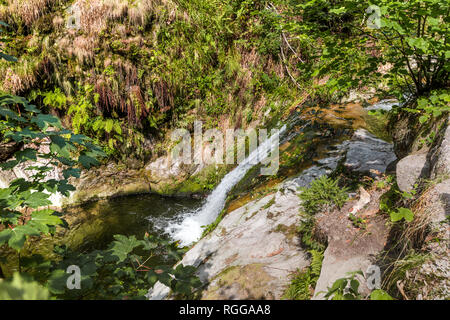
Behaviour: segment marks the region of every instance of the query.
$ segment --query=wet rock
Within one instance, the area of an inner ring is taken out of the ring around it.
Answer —
[[[393,145],[375,137],[366,130],[362,129],[358,129],[354,134],[350,140],[343,143],[343,147],[347,150],[344,165],[346,167],[351,171],[363,173],[370,173],[374,170],[385,173],[388,165],[396,159],[393,148]]]
[[[429,176],[430,166],[429,162],[427,158],[427,153],[418,153],[409,155],[402,159],[397,163],[396,168],[397,183],[401,191],[411,191],[420,178],[425,178]]]
[[[285,188],[289,188],[290,190],[295,191],[300,187],[308,187],[312,181],[324,175],[327,175],[333,172],[337,167],[339,162],[343,156],[343,150],[339,145],[337,148],[328,154],[331,156],[318,160],[315,165],[303,171],[298,175],[285,181],[283,185]]]
[[[149,178],[144,170],[133,170],[121,165],[110,163],[109,164],[83,171],[79,179],[75,179],[71,178],[70,182],[76,187],[76,191],[71,193],[70,197],[63,200],[63,205],[72,205],[79,204],[90,201],[119,196],[151,192]]]

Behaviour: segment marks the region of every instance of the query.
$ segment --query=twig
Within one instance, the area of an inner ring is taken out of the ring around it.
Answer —
[[[280,46],[280,49],[282,57],[282,62],[286,69],[287,73],[296,86],[300,89],[302,89],[301,87],[295,79],[290,72],[288,67],[285,61],[287,61],[285,56],[284,53],[282,46]]]
[[[406,295],[403,288],[403,282],[402,284],[401,280],[398,280],[396,283],[396,285],[398,289],[402,295],[405,299],[405,300],[409,300],[409,299]]]

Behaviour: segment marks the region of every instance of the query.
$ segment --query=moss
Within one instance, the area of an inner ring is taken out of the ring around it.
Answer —
[[[209,165],[196,175],[190,177],[184,181],[173,187],[173,192],[180,194],[202,194],[212,191],[217,185],[225,175],[227,173],[228,167],[224,165],[219,165],[216,169],[216,165]]]
[[[273,230],[273,232],[283,233],[289,241],[291,241],[298,235],[297,228],[298,228],[297,225],[293,224],[289,226],[282,224],[278,224]]]
[[[201,238],[202,236],[202,238],[206,236],[216,229],[216,228],[226,214],[226,212],[227,211],[223,210],[222,211],[218,216],[214,222],[204,227],[204,228]],[[222,229],[222,235],[224,232],[224,230],[227,231],[224,229]]]
[[[388,142],[392,142],[392,137],[387,129],[389,120],[388,114],[384,112],[379,112],[372,115],[367,114],[363,117],[366,123],[366,129],[371,133],[377,137]]]
[[[276,280],[266,272],[262,264],[250,264],[243,266],[233,266],[226,268],[210,282],[215,284],[208,288],[203,294],[202,299],[208,300],[213,299],[225,299],[230,297],[224,294],[224,290],[232,288],[234,298],[247,299],[269,299],[274,297],[271,291],[271,281]]]
[[[276,196],[272,197],[270,201],[262,207],[265,209],[267,209],[272,206],[275,202],[275,197]]]

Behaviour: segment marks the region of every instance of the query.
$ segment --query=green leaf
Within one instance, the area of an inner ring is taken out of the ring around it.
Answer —
[[[71,274],[66,273],[65,270],[58,269],[54,271],[53,271],[49,278],[48,279],[48,287],[51,292],[55,294],[63,294],[67,288],[67,280],[70,275]]]
[[[45,300],[49,299],[49,291],[45,288],[41,286],[38,282],[31,281],[23,276],[16,271],[13,276],[12,281],[0,281],[0,300]]]
[[[93,166],[97,166],[99,163],[95,158],[87,155],[85,154],[83,154],[79,156],[78,160],[84,168],[88,169],[92,167]]]
[[[51,135],[50,138],[52,142],[50,146],[50,150],[58,155],[66,158],[70,158],[70,154],[69,150],[74,148],[62,137],[58,135]]]
[[[38,115],[34,117],[31,121],[32,123],[36,123],[40,129],[44,131],[49,127],[63,128],[62,127],[60,120],[56,117],[48,114],[38,114]]]
[[[137,240],[135,236],[134,235],[129,237],[128,237],[121,235],[116,235],[114,236],[115,240],[111,244],[109,249],[112,251],[112,255],[116,256],[119,260],[119,263],[123,261],[127,258],[128,254],[132,252],[134,248],[138,247],[138,246],[142,245],[141,241]]]
[[[70,195],[70,191],[74,191],[76,190],[74,186],[73,185],[68,183],[67,180],[61,180],[60,182],[59,180],[57,187],[57,191],[59,192],[66,197]]]
[[[344,7],[339,7],[341,8],[334,8],[328,11],[331,13],[333,13],[339,15],[346,12],[348,10]]]
[[[30,160],[32,161],[36,161],[37,159],[36,154],[36,150],[29,148],[16,152],[15,155],[17,161],[22,162]]]
[[[429,116],[427,115],[423,115],[419,117],[419,122],[423,124],[424,123],[428,121],[429,120]]]
[[[9,241],[9,240],[12,235],[12,230],[8,228],[9,229],[7,229],[0,231],[0,245],[4,243]]]
[[[105,123],[105,130],[108,134],[109,133],[112,131],[114,125],[114,121],[111,119],[107,119]]]
[[[7,61],[12,62],[16,62],[17,60],[18,59],[14,57],[3,53],[1,51],[0,53],[0,58],[2,58],[6,60]]]
[[[47,225],[52,226],[58,225],[62,224],[62,220],[57,216],[53,215],[54,211],[49,209],[45,209],[45,210],[36,211],[31,214],[31,219],[29,223],[34,227],[39,229],[40,231],[44,233],[48,233],[48,229]]]
[[[371,292],[370,299],[373,300],[394,300],[388,293],[381,289],[378,289]]]
[[[29,195],[29,196],[25,198],[24,204],[32,208],[37,208],[42,206],[46,206],[51,204],[51,201],[49,200],[48,199],[50,195],[43,192],[34,192]]]
[[[121,126],[119,122],[115,122],[114,125],[114,130],[115,130],[117,134],[121,135],[122,134],[122,130]]]
[[[8,199],[10,196],[12,192],[12,190],[8,188],[3,188],[5,189],[0,189],[0,200]]]
[[[0,107],[0,115],[8,119],[9,118],[16,121],[21,122],[26,122],[25,118],[24,118],[20,116],[16,113],[11,110],[6,108]]]
[[[404,218],[407,222],[411,222],[413,220],[414,216],[414,214],[410,209],[406,208],[398,208],[397,211],[394,211],[390,212],[390,217],[392,222],[396,222],[399,221]]]
[[[80,178],[81,172],[81,170],[77,168],[71,168],[63,170],[63,175],[65,179],[67,179],[72,176],[72,177],[79,178]]]
[[[358,289],[360,284],[358,280],[354,279],[353,278],[350,282],[350,286],[354,294],[358,294]]]
[[[11,230],[12,232],[10,237],[8,241],[8,245],[12,248],[18,251],[22,249],[27,237],[30,236],[39,236],[40,234],[36,229],[27,224],[28,225],[23,225],[17,226]]]
[[[407,41],[410,46],[413,47],[417,48],[421,50],[426,53],[428,49],[429,45],[429,42],[422,38],[407,38]]]

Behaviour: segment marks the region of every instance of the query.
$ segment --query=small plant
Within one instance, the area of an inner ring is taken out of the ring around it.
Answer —
[[[312,216],[304,215],[303,220],[300,224],[297,230],[301,238],[301,243],[306,249],[324,251],[326,246],[316,237],[314,233],[315,223],[315,218]]]
[[[331,300],[361,300],[368,297],[363,297],[359,292],[360,282],[356,277],[358,274],[364,277],[363,272],[359,270],[354,272],[349,272],[347,277],[341,278],[336,280],[330,288],[328,288],[328,291],[325,296],[327,298],[331,298]],[[394,300],[387,292],[381,289],[373,290],[369,296],[370,300]]]
[[[370,296],[370,300],[394,300],[387,292],[381,289],[377,289],[373,291],[372,291]]]
[[[305,212],[311,215],[315,214],[325,206],[334,206],[341,208],[348,198],[347,189],[346,187],[341,187],[338,185],[339,181],[333,179],[326,176],[322,176],[312,182],[310,188],[299,188],[302,192],[299,196],[303,202],[302,204]]]
[[[350,213],[349,215],[349,219],[351,220],[354,227],[359,228],[365,230],[367,227],[367,221],[364,219],[360,217],[353,215],[355,214]]]
[[[399,221],[403,219],[407,222],[409,222],[413,221],[414,217],[414,214],[410,209],[401,207],[394,211],[390,211],[390,216],[391,222],[395,222]]]
[[[410,250],[404,256],[393,259],[393,261],[387,264],[387,269],[382,285],[385,288],[396,296],[401,297],[401,295],[417,296],[421,289],[419,282],[414,277],[414,270],[415,270],[431,259],[431,255],[427,253],[418,252],[414,250]],[[398,285],[402,283],[403,294]]]
[[[325,294],[325,298],[333,300],[360,300],[362,297],[359,292],[359,288],[360,284],[358,280],[356,279],[356,275],[364,276],[361,270],[360,271],[352,272],[348,273],[348,277],[341,278],[336,280],[330,288],[328,288],[328,292]]]
[[[322,265],[323,257],[323,251],[313,250],[308,251],[311,255],[311,264],[306,268],[303,271],[299,271],[295,277],[286,291],[283,297],[290,300],[310,300],[312,296],[318,279],[320,275]]]
[[[213,223],[210,224],[205,226],[202,226],[203,230],[201,238],[205,237],[207,235],[216,229],[217,225],[221,222],[226,213],[226,210],[222,210],[222,211]]]

